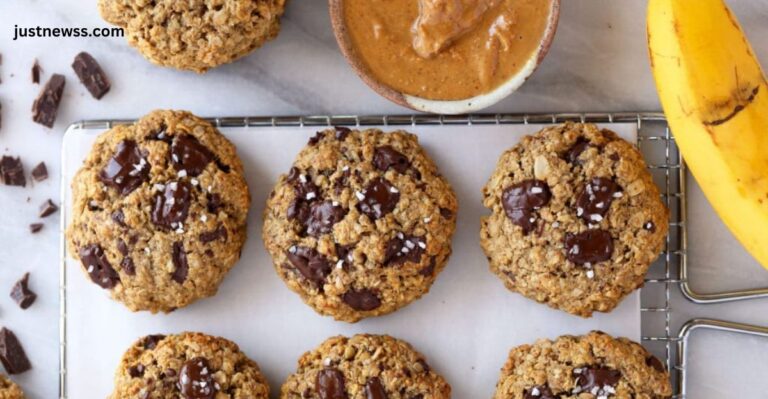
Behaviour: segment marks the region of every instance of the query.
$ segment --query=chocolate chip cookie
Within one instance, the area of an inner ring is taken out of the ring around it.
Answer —
[[[455,229],[457,203],[454,193],[420,145],[416,136],[403,131],[387,133],[374,129],[362,131],[337,128],[318,132],[300,153],[288,174],[280,177],[267,203],[264,215],[263,239],[278,273],[290,288],[319,313],[349,322],[393,312],[425,294],[446,263],[451,252],[451,238]]]
[[[236,344],[228,340],[199,333],[188,332],[177,335],[152,335],[142,338],[132,345],[123,356],[115,375],[115,387],[110,399],[136,398],[147,399],[179,398],[184,399],[225,399],[232,398],[267,399],[269,395],[269,387],[257,364],[242,353]]]
[[[660,360],[649,353],[639,344],[624,338],[614,338],[597,330],[585,336],[563,336],[553,341],[541,339],[532,345],[523,345],[512,349],[497,384],[494,399],[511,399],[622,398],[655,399],[670,398],[672,394],[669,374]]]
[[[19,386],[12,381],[4,374],[0,374],[0,399],[24,399],[25,395]]]
[[[168,312],[187,305],[198,299],[214,295],[220,282],[239,258],[246,236],[246,221],[250,198],[241,163],[232,144],[207,122],[187,112],[155,111],[133,124],[116,126],[98,137],[82,167],[72,181],[72,218],[67,233],[69,253],[79,259],[88,278],[130,309]]]
[[[297,371],[288,378],[281,388],[280,399],[338,399],[357,398],[380,399],[394,398],[411,399],[450,399],[451,386],[429,366],[423,356],[412,348],[408,343],[388,336],[370,335],[356,335],[350,338],[338,336],[328,339],[316,349],[305,354],[299,359]]]
[[[483,204],[493,212],[481,220],[481,244],[489,260],[491,270],[502,279],[507,288],[537,301],[579,316],[590,317],[594,311],[609,312],[627,295],[642,285],[648,268],[663,248],[668,227],[668,213],[643,159],[635,147],[612,132],[589,124],[569,123],[544,129],[524,139],[501,156],[496,169],[483,190]]]
[[[192,0],[188,1],[166,0],[99,0],[98,4],[101,15],[108,22],[123,28],[129,44],[136,48],[149,60],[158,65],[199,72],[233,61],[246,55],[277,36],[280,29],[280,18],[284,12],[285,0]]]

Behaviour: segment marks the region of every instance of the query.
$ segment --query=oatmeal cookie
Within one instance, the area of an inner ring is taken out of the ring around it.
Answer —
[[[20,387],[11,380],[5,374],[0,374],[0,399],[23,399],[26,397]]]
[[[609,399],[654,399],[671,398],[672,392],[669,374],[660,360],[652,355],[639,344],[624,338],[613,338],[603,332],[595,331],[585,336],[562,336],[554,341],[540,340],[532,345],[524,345],[513,349],[501,372],[501,376],[493,399],[585,399],[590,398]]]
[[[268,200],[264,215],[263,239],[278,273],[288,286],[319,313],[349,322],[393,312],[425,294],[445,265],[451,252],[451,238],[455,229],[457,202],[453,191],[419,144],[416,136],[403,131],[387,133],[374,129],[362,131],[337,128],[319,132],[299,154],[289,174],[281,176]]]
[[[82,167],[72,180],[72,214],[67,233],[69,253],[81,261],[84,272],[96,284],[110,291],[112,297],[134,311],[143,310],[168,312],[187,305],[198,299],[214,295],[220,282],[239,258],[246,236],[246,222],[250,199],[241,163],[232,144],[207,122],[186,112],[154,111],[134,124],[116,126],[98,137]]]
[[[266,42],[276,37],[280,29],[280,19],[285,9],[285,0],[190,0],[186,1],[168,0],[99,0],[98,4],[101,15],[108,22],[123,28],[129,44],[137,48],[147,59],[158,65],[199,72],[233,61],[250,53]]]
[[[132,345],[123,356],[115,375],[115,387],[110,399],[138,398],[147,399],[233,399],[237,398],[260,399],[269,399],[269,387],[257,364],[242,353],[236,344],[228,340],[199,333],[186,332],[178,335],[151,335],[142,338]]]
[[[280,399],[337,399],[358,398],[381,399],[391,398],[414,399],[448,399],[451,395],[451,386],[428,365],[424,357],[405,342],[388,336],[368,335],[356,335],[350,338],[340,336],[328,339],[316,349],[303,355],[299,360],[297,372],[288,377],[281,390]]]
[[[663,248],[668,227],[668,213],[643,159],[635,147],[612,132],[589,124],[569,123],[546,128],[527,138],[503,154],[483,191],[484,204],[492,214],[481,219],[481,244],[489,260],[491,269],[510,290],[516,291],[527,297],[579,316],[590,317],[594,311],[609,312],[627,295],[642,285],[648,268]]]

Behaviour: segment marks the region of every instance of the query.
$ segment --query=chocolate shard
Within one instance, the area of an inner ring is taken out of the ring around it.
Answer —
[[[39,182],[46,180],[49,177],[48,174],[47,168],[44,162],[40,162],[37,166],[35,166],[31,172],[31,175],[34,181]]]
[[[13,332],[5,327],[0,330],[0,360],[8,374],[19,374],[31,369],[32,367],[22,346]]]
[[[46,202],[41,205],[39,212],[39,217],[44,218],[54,213],[59,209],[57,205],[53,203],[51,199],[48,199]]]
[[[32,81],[35,85],[40,83],[40,74],[42,70],[37,59],[36,59],[32,67],[31,72]]]
[[[83,85],[84,85],[94,98],[101,99],[110,90],[111,86],[110,81],[96,60],[88,52],[81,52],[76,56],[72,65],[73,69]]]
[[[33,104],[32,110],[33,114],[33,120],[38,123],[47,127],[52,128],[56,119],[59,106],[62,98],[66,80],[64,76],[59,74],[54,74],[49,80]]]
[[[13,300],[20,306],[20,308],[25,310],[31,306],[35,302],[37,295],[32,291],[28,287],[29,278],[30,274],[26,272],[23,277],[15,283],[13,287],[10,295]]]
[[[26,178],[25,178],[23,165],[19,157],[14,158],[10,156],[3,156],[0,160],[0,180],[3,184],[11,186],[19,186],[24,187],[26,184]]]
[[[41,231],[44,226],[44,224],[42,223],[32,223],[34,224],[30,224],[29,229],[30,227],[30,232],[34,234],[35,233],[39,233],[37,232]]]

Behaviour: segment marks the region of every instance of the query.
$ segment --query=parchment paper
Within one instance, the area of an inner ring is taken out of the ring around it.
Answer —
[[[414,126],[406,129],[419,135],[422,143],[457,192],[460,206],[453,256],[428,295],[393,314],[351,325],[318,315],[289,290],[275,273],[261,241],[261,216],[266,198],[279,174],[287,172],[296,154],[316,128],[283,127],[273,128],[230,128],[222,130],[236,145],[246,168],[246,174],[253,199],[248,228],[249,237],[238,265],[229,273],[216,296],[167,315],[135,314],[108,298],[108,293],[89,281],[75,260],[68,259],[66,268],[67,330],[67,393],[70,398],[103,398],[112,391],[114,370],[127,347],[140,336],[152,333],[169,333],[193,330],[226,337],[238,343],[244,352],[259,363],[270,383],[273,397],[277,397],[284,378],[294,370],[299,356],[332,335],[363,333],[385,333],[407,340],[426,356],[431,365],[452,384],[454,399],[491,398],[501,368],[510,349],[514,346],[564,334],[580,334],[595,329],[640,341],[640,302],[638,293],[633,294],[611,313],[584,319],[551,309],[506,290],[500,280],[490,273],[479,243],[479,217],[487,212],[482,206],[480,192],[502,152],[516,143],[522,135],[536,132],[541,126],[521,125],[477,126]],[[64,140],[64,182],[70,182],[99,131],[77,130],[68,133]],[[635,142],[637,126],[615,124],[610,127],[630,142]],[[67,189],[62,209],[68,210],[70,193]]]

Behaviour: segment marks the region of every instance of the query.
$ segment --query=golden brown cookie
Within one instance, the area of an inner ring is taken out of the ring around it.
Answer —
[[[451,395],[451,386],[428,365],[424,357],[405,342],[388,336],[370,335],[356,335],[350,338],[338,336],[328,339],[316,349],[305,354],[299,359],[297,371],[288,377],[281,390],[280,399],[344,399],[348,398],[391,399],[448,399]]]
[[[86,274],[96,284],[110,291],[112,297],[131,309],[168,312],[187,305],[198,299],[214,295],[220,282],[237,261],[246,238],[246,222],[250,199],[241,163],[232,144],[207,122],[187,112],[155,111],[133,124],[116,126],[98,137],[82,167],[72,180],[72,213],[67,233],[69,254],[79,259]]]
[[[579,316],[590,317],[594,311],[609,312],[627,295],[642,285],[648,268],[662,250],[667,232],[668,213],[643,159],[635,147],[612,132],[589,124],[569,123],[546,128],[522,141],[502,155],[493,174],[483,190],[484,204],[492,213],[481,220],[481,244],[490,262],[490,268],[510,290],[516,291],[527,297]]]
[[[497,384],[494,399],[585,399],[589,398],[608,399],[655,399],[670,398],[672,394],[669,374],[660,360],[652,355],[639,344],[624,338],[613,338],[603,332],[595,331],[585,336],[563,336],[553,341],[541,339],[532,345],[523,345],[512,349]]]
[[[178,335],[152,335],[144,337],[133,344],[123,356],[115,375],[115,387],[110,399],[138,398],[150,399],[269,399],[269,387],[257,364],[242,353],[236,344],[228,340],[199,333],[186,332]]]
[[[23,399],[26,397],[20,387],[11,380],[5,374],[0,374],[0,399]]]
[[[280,177],[267,203],[264,213],[263,239],[277,272],[290,288],[319,313],[349,322],[393,312],[425,294],[445,265],[451,252],[451,238],[455,229],[457,202],[451,187],[440,175],[436,166],[420,146],[416,136],[403,131],[387,133],[374,129],[361,131],[338,128],[319,132],[298,155],[289,174]]]
[[[168,0],[99,0],[99,10],[105,20],[124,29],[128,42],[139,50],[147,59],[158,65],[199,72],[233,61],[246,55],[277,36],[280,29],[280,18],[284,12],[285,0],[190,0],[186,1]]]

